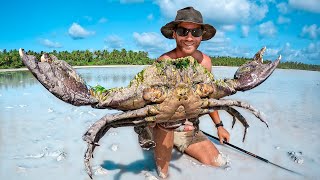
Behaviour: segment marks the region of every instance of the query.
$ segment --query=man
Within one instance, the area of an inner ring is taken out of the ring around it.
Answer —
[[[155,160],[159,176],[163,178],[167,177],[169,164],[171,159],[171,155],[173,147],[172,141],[179,151],[183,152],[196,159],[202,163],[207,165],[218,166],[222,166],[226,163],[215,146],[201,131],[197,133],[193,132],[195,128],[191,122],[185,121],[188,123],[177,125],[180,127],[173,126],[168,123],[157,124],[153,129],[153,139],[156,144],[154,151]],[[160,56],[158,59],[160,61],[164,59],[175,59],[188,56],[192,56],[204,67],[211,72],[212,66],[210,57],[197,50],[201,42],[211,39],[216,34],[216,29],[212,26],[208,24],[204,24],[201,13],[192,7],[187,7],[177,11],[176,19],[161,28],[162,34],[167,38],[176,40],[176,48]],[[215,111],[209,114],[216,126],[221,145],[224,140],[229,141],[230,135],[224,128],[217,111]],[[142,148],[144,144],[140,142]],[[151,144],[145,143],[146,146]],[[141,132],[139,137],[141,138]],[[148,133],[142,133],[146,135]]]

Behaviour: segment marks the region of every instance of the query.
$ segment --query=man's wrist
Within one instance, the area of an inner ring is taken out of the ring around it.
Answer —
[[[217,127],[215,128],[223,127],[223,124],[221,120],[219,123],[215,125]]]

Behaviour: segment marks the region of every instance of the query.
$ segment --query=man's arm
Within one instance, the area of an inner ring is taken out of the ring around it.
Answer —
[[[230,135],[227,130],[222,126],[224,125],[219,125],[217,128],[217,133],[220,140],[220,142],[222,145],[224,140],[225,141],[229,142],[230,136]],[[214,111],[210,113],[209,114],[209,115],[216,126],[217,125],[221,123],[223,122],[220,119],[220,115],[219,117],[218,111]]]

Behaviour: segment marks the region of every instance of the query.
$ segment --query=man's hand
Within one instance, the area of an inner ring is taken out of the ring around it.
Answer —
[[[222,126],[221,126],[217,128],[217,133],[220,140],[220,143],[223,144],[223,141],[229,142],[230,136],[229,132]]]

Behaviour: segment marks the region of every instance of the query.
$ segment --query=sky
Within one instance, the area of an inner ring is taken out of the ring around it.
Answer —
[[[320,0],[198,0],[89,0],[48,0],[44,1],[36,0],[23,1],[15,0],[3,0],[0,7],[1,26],[0,35],[0,51],[23,48],[27,50],[51,52],[53,50],[61,51],[84,50],[105,50],[123,49],[137,51],[146,51],[151,58],[155,58],[175,47],[175,41],[167,39],[160,33],[160,28],[175,18],[177,10],[188,6],[192,6],[201,12],[205,22],[214,26],[217,30],[216,36],[208,41],[203,41],[198,49],[210,56],[252,57],[261,47],[266,46],[265,59],[274,60],[281,54],[283,61],[294,61],[309,64],[320,64]]]

